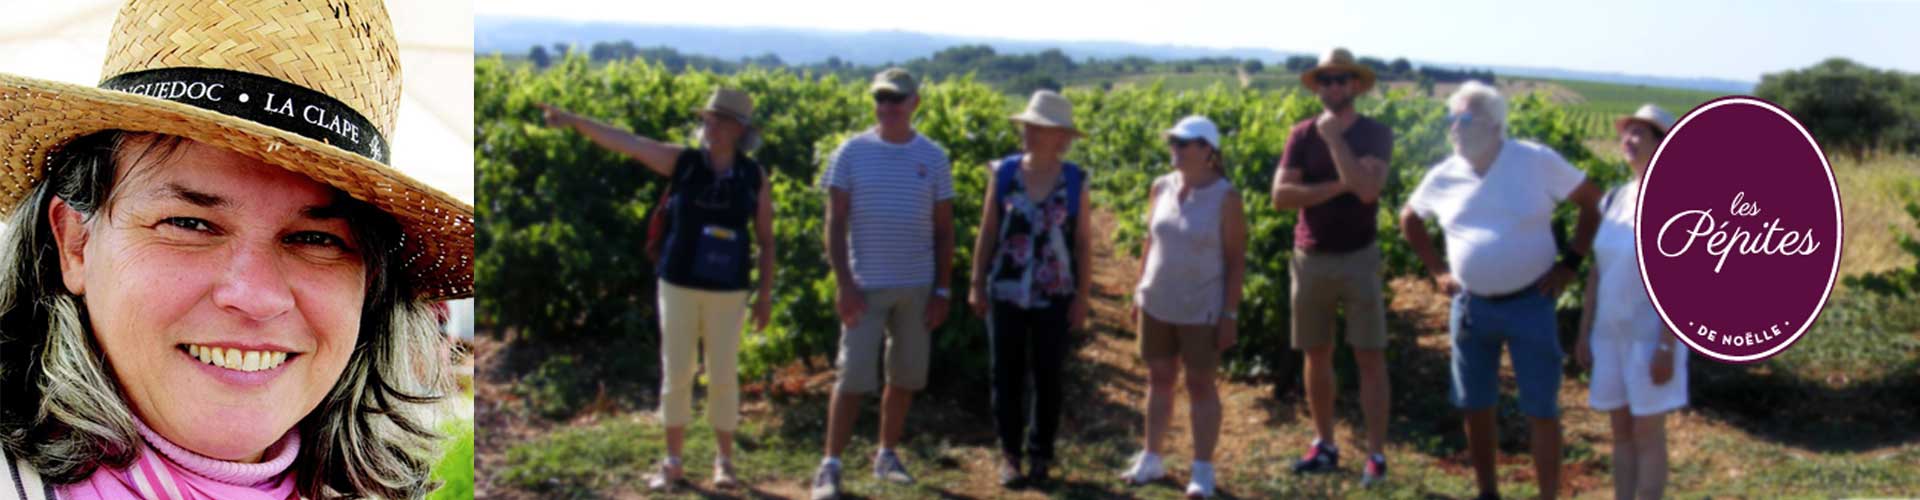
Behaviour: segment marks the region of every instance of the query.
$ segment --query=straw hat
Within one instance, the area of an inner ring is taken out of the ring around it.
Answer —
[[[695,111],[705,114],[716,114],[734,119],[747,126],[752,127],[751,119],[753,108],[753,104],[751,96],[740,90],[721,87],[715,89],[704,108]]]
[[[1623,129],[1630,123],[1638,122],[1647,124],[1659,134],[1664,135],[1668,133],[1675,122],[1675,118],[1668,112],[1654,104],[1648,103],[1640,107],[1634,114],[1616,119],[1616,131]]]
[[[1084,134],[1074,126],[1072,115],[1072,104],[1063,96],[1051,90],[1042,89],[1035,92],[1025,110],[1021,113],[1010,117],[1013,121],[1026,123],[1045,127],[1064,128],[1079,136]]]
[[[1301,83],[1309,90],[1317,89],[1317,75],[1327,71],[1342,71],[1351,73],[1355,79],[1351,86],[1355,94],[1365,93],[1372,88],[1375,82],[1375,74],[1370,67],[1357,63],[1351,52],[1347,48],[1335,47],[1323,54],[1316,66],[1301,74]]]
[[[175,135],[240,153],[333,186],[394,216],[404,236],[395,255],[405,266],[420,299],[448,299],[472,296],[474,238],[473,207],[407,176],[386,164],[402,87],[397,46],[385,8],[379,0],[135,0],[123,5],[113,26],[99,88],[0,74],[0,213],[12,209],[44,179],[48,156],[74,138],[110,129]]]

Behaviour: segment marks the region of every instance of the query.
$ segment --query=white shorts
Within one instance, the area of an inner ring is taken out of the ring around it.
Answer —
[[[1657,341],[1592,338],[1593,364],[1589,401],[1594,410],[1611,411],[1627,406],[1633,416],[1659,415],[1688,405],[1687,378],[1688,347],[1676,341],[1670,355],[1674,356],[1674,374],[1665,384],[1656,385],[1652,382],[1651,367]]]

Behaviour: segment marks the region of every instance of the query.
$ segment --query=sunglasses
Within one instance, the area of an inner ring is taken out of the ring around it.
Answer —
[[[1191,138],[1169,137],[1168,142],[1169,146],[1175,149],[1179,149],[1184,148],[1191,144],[1205,144],[1206,140],[1199,138]]]
[[[1324,73],[1315,76],[1315,81],[1321,85],[1347,84],[1355,78],[1353,74],[1348,73],[1328,74]]]
[[[896,105],[904,102],[911,96],[904,94],[886,92],[881,93],[877,93],[873,95],[874,101],[878,104]]]
[[[1456,126],[1467,126],[1472,124],[1475,117],[1471,111],[1449,114],[1446,118],[1449,127]]]

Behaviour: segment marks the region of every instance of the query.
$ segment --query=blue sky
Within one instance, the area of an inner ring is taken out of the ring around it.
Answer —
[[[1807,66],[1831,56],[1845,56],[1873,66],[1920,73],[1920,0],[1837,0],[1538,2],[1499,0],[1338,2],[1286,2],[1239,0],[1159,2],[1124,1],[970,0],[962,2],[881,2],[869,0],[818,0],[707,2],[678,0],[629,2],[586,0],[476,0],[474,14],[697,25],[795,27],[850,31],[893,30],[1037,40],[1111,40],[1213,47],[1253,47],[1316,53],[1328,46],[1345,45],[1362,54],[1474,65],[1533,66],[1678,77],[1709,77],[1757,81],[1762,73]]]

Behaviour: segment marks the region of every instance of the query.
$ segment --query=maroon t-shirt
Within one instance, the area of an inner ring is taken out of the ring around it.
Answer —
[[[1351,192],[1340,194],[1320,204],[1302,208],[1299,219],[1295,226],[1295,249],[1316,252],[1349,252],[1362,249],[1376,240],[1378,203],[1364,203]],[[1276,175],[1282,175],[1289,169],[1301,170],[1303,183],[1310,184],[1332,181],[1338,178],[1338,172],[1328,146],[1314,126],[1317,115],[1295,125],[1290,134]],[[1393,146],[1393,132],[1385,125],[1362,115],[1344,133],[1347,144],[1352,148],[1355,158],[1371,156],[1390,162]]]

